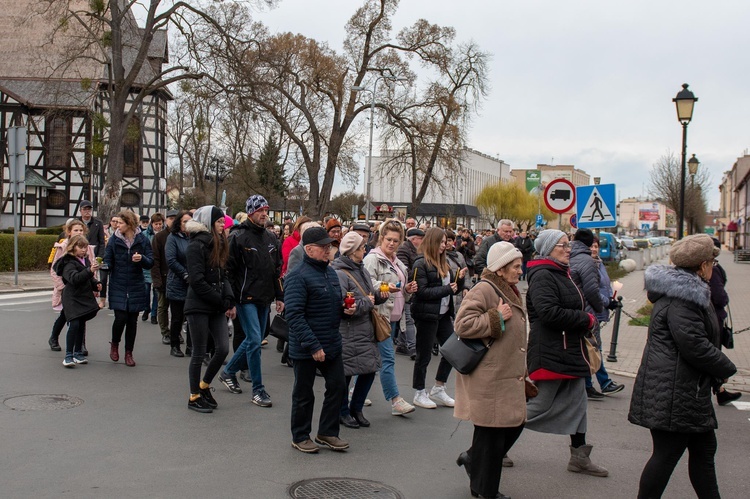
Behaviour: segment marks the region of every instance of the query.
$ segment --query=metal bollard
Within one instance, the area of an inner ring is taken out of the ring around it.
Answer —
[[[618,302],[618,305],[615,312],[615,316],[613,326],[612,336],[611,340],[610,351],[607,357],[607,362],[617,362],[616,350],[619,331],[620,321],[623,304],[622,306],[622,302],[623,298],[621,296],[617,298]]]

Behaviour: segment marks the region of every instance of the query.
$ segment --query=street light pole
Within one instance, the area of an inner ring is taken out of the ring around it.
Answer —
[[[681,175],[678,230],[677,239],[683,238],[684,224],[685,191],[686,177],[686,166],[687,128],[692,118],[694,103],[698,101],[692,92],[687,89],[689,85],[685,83],[682,89],[673,100],[676,105],[678,120],[683,125],[681,164]]]
[[[373,145],[374,123],[374,107],[376,100],[377,85],[380,80],[388,80],[393,82],[400,81],[404,81],[407,79],[401,77],[380,75],[376,78],[373,84],[373,88],[369,89],[363,86],[352,86],[351,90],[357,92],[367,91],[371,93],[370,114],[370,125],[369,138],[368,157],[365,172],[365,200],[366,198],[365,211],[366,221],[369,222],[371,217],[370,208],[372,206],[371,199],[371,166],[373,157],[372,153]]]

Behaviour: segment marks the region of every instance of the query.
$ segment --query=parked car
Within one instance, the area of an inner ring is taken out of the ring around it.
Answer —
[[[663,243],[662,238],[658,237],[649,237],[648,239],[652,246],[655,247],[661,246]]]
[[[634,238],[625,236],[621,238],[621,243],[623,247],[627,250],[637,250],[638,248],[635,244],[633,239]]]
[[[614,234],[603,231],[599,233],[599,247],[600,245],[599,255],[603,262],[619,262],[622,258],[621,247],[618,243]]]
[[[637,248],[642,249],[647,249],[652,247],[652,246],[651,242],[647,239],[643,238],[638,238],[640,239],[634,239],[634,242]]]

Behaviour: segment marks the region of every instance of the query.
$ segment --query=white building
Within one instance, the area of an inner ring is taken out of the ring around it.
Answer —
[[[447,174],[445,170],[439,163],[436,167],[435,178],[444,180],[440,182],[430,182],[427,192],[416,213],[408,213],[420,222],[428,220],[442,227],[454,227],[458,224],[476,228],[490,225],[478,219],[480,215],[475,203],[477,195],[485,186],[499,181],[508,182],[512,180],[510,174],[510,165],[501,160],[466,147],[464,150],[460,172]],[[380,208],[383,203],[393,210],[392,215],[404,219],[412,201],[412,175],[389,173],[383,163],[388,156],[375,156],[373,160],[371,192],[371,197],[375,206]]]

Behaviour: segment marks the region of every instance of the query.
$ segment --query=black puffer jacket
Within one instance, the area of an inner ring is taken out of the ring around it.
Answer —
[[[454,294],[450,286],[443,284],[436,268],[427,262],[421,254],[414,262],[413,271],[416,275],[416,279],[418,288],[412,299],[411,308],[412,317],[416,320],[421,320],[436,321],[440,319],[440,311],[442,298]],[[453,300],[449,300],[449,306],[447,314],[452,317],[455,315]],[[454,283],[456,275],[455,272],[449,271],[449,281]],[[463,281],[459,279],[457,294],[463,290]]]
[[[583,293],[588,308],[587,311],[593,313],[601,313],[604,309],[599,290],[600,280],[600,275],[596,261],[592,257],[590,248],[580,241],[572,241],[570,260],[570,275],[574,282]]]
[[[213,247],[213,238],[207,227],[198,221],[191,220],[187,222],[186,229],[190,236],[190,241],[187,247],[186,254],[188,281],[189,285],[186,296],[184,308],[185,315],[196,314],[208,314],[223,313],[234,306],[235,302],[234,294],[224,268],[211,266],[210,257]]]
[[[311,359],[314,352],[323,349],[327,359],[341,354],[342,344],[339,328],[343,305],[339,280],[335,271],[329,266],[328,261],[317,261],[304,254],[302,262],[285,275],[286,292],[285,297],[285,313],[289,328],[289,358],[297,360]]]
[[[227,272],[238,303],[255,303],[266,306],[270,304],[274,299],[282,301],[283,295],[280,280],[282,261],[278,238],[263,227],[258,226],[249,219],[242,224],[231,230],[229,240],[229,260],[227,268]]]
[[[90,269],[91,263],[87,257],[84,264],[77,258],[70,254],[66,254],[56,262],[54,270],[62,279],[65,285],[62,291],[62,301],[66,319],[70,321],[99,311],[99,307],[94,294],[99,283]]]
[[[554,373],[578,377],[584,377],[590,374],[588,362],[584,355],[583,337],[587,332],[590,319],[585,307],[583,295],[568,274],[567,269],[548,259],[537,259],[528,263],[528,275],[527,307],[530,324],[530,330],[527,359],[528,370],[533,380],[535,371],[544,370]]]
[[[404,265],[410,274],[413,270],[413,265],[415,261],[418,256],[418,250],[411,241],[407,239],[397,250],[397,256]]]
[[[712,386],[717,387],[723,379],[730,377],[736,372],[736,366],[720,351],[720,333],[718,321],[710,301],[709,286],[694,273],[667,265],[652,265],[645,271],[645,282],[649,301],[654,303],[647,341],[633,390],[628,420],[633,423],[651,429],[678,432],[704,432],[718,427],[711,399]]]

